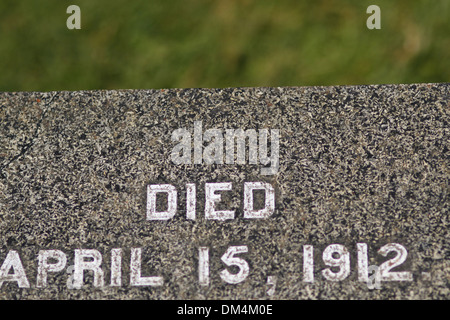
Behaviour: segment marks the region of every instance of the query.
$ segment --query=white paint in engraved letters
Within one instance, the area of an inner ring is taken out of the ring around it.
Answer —
[[[244,253],[248,252],[248,246],[231,246],[220,259],[228,266],[236,266],[239,268],[239,272],[235,274],[231,274],[227,269],[223,270],[220,274],[221,279],[226,282],[232,284],[236,284],[241,282],[245,280],[249,274],[249,265],[244,259],[234,256],[235,254]]]
[[[367,244],[363,243],[357,243],[357,254],[358,274],[358,280],[361,282],[367,282],[369,281],[368,276],[368,248]]]
[[[413,277],[411,273],[406,271],[402,272],[395,272],[389,271],[392,269],[402,264],[406,259],[408,254],[406,248],[399,244],[395,243],[389,243],[379,249],[378,253],[385,257],[391,252],[396,252],[397,254],[395,257],[383,263],[379,266],[379,270],[381,281],[412,281]]]
[[[322,271],[323,276],[330,281],[340,281],[345,279],[350,273],[350,254],[347,249],[343,246],[339,244],[332,244],[325,249],[323,253],[323,260],[326,265],[332,267],[339,267],[339,272],[334,272],[329,268]],[[332,254],[337,253],[339,256],[339,258],[334,258]]]
[[[163,285],[163,278],[159,276],[155,276],[143,277],[141,275],[141,248],[132,248],[131,250],[130,273],[131,271],[130,280],[130,286],[159,286]]]
[[[215,210],[215,203],[221,201],[221,195],[214,192],[219,191],[229,191],[233,188],[231,182],[224,182],[220,183],[205,183],[205,218],[208,219],[219,220],[234,219],[235,212],[226,210],[218,211]]]
[[[249,219],[262,219],[270,217],[274,213],[275,207],[275,190],[271,184],[264,182],[244,182],[244,194],[243,198],[244,218]],[[160,185],[147,185],[147,220],[169,220],[175,216],[177,209],[177,191],[174,185],[166,184]],[[205,219],[210,220],[226,220],[235,218],[235,210],[216,210],[217,203],[221,201],[221,194],[215,192],[224,191],[232,191],[232,182],[219,182],[215,183],[205,183]],[[196,220],[196,186],[193,182],[186,184],[186,218],[192,220]],[[158,193],[168,193],[167,202],[167,211],[160,212],[156,211],[156,198]],[[253,190],[263,190],[265,193],[264,208],[256,210],[254,208],[254,197]]]
[[[93,271],[94,275],[94,279],[93,284],[96,287],[104,287],[104,273],[101,267],[102,260],[102,256],[100,252],[94,249],[75,249],[74,267],[74,271],[73,288],[77,289],[81,289],[83,285],[84,279],[84,271],[89,270]],[[86,259],[90,259],[90,261],[86,261]]]
[[[36,282],[36,288],[43,288],[47,286],[47,278],[48,272],[57,272],[61,271],[65,268],[67,261],[67,256],[62,251],[58,250],[40,250],[38,254],[38,268]],[[58,261],[55,263],[49,263],[48,260],[50,258]]]
[[[187,219],[194,220],[196,219],[196,188],[195,184],[186,184],[186,215]]]
[[[66,282],[68,289],[75,289],[74,286],[74,265],[71,265],[67,267],[66,272],[68,275],[67,282]]]
[[[147,185],[147,220],[168,220],[172,218],[175,214],[177,209],[177,192],[175,187],[169,184],[157,184],[153,185]],[[167,211],[157,212],[156,209],[156,193],[168,193],[168,202]]]
[[[116,248],[111,250],[111,279],[110,286],[121,286],[122,284],[122,274],[121,269],[122,253],[122,249],[118,248]]]
[[[19,255],[17,251],[13,250],[10,250],[7,255],[0,269],[0,289],[5,281],[12,282],[17,282],[19,288],[29,288],[30,286]],[[14,270],[12,274],[10,274],[10,269]]]
[[[210,271],[209,262],[209,248],[207,247],[200,247],[199,250],[199,282],[200,286],[208,286],[209,284],[209,269]]]
[[[266,218],[270,217],[273,213],[275,209],[275,193],[274,189],[270,184],[262,182],[244,182],[244,218]],[[265,208],[258,210],[254,210],[253,207],[254,202],[253,197],[253,190],[265,190]]]
[[[304,245],[303,248],[303,280],[304,282],[313,283],[314,281],[314,267],[313,254],[313,250],[314,250],[312,245]]]

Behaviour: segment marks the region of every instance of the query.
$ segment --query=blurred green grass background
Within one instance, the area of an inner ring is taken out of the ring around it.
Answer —
[[[80,0],[66,1],[56,0],[34,1],[1,0],[0,8],[0,91],[29,91],[209,87],[332,85],[438,82],[449,82],[450,76],[450,0],[321,0],[313,1],[287,0],[275,1],[253,0],[172,0],[96,1]],[[375,4],[381,7],[381,30],[366,29],[367,6]],[[68,30],[66,7],[76,3],[81,9],[81,30]]]

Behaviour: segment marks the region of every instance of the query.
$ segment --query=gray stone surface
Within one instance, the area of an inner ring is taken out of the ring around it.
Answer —
[[[4,282],[0,290],[0,298],[5,299],[408,299],[446,299],[450,298],[449,173],[449,84],[435,84],[314,87],[200,89],[0,93],[0,265],[10,250],[18,251],[31,288],[18,288],[17,282]],[[195,164],[178,166],[171,161],[172,131],[184,127],[191,129],[196,120],[201,120],[204,128],[280,129],[280,167],[277,175],[260,176],[260,165]],[[104,288],[93,288],[91,273],[86,273],[86,283],[82,289],[69,289],[66,284],[71,271],[49,272],[47,288],[36,288],[37,256],[39,250],[58,249],[67,254],[67,267],[73,265],[74,249],[97,249],[103,254]],[[413,282],[383,282],[381,289],[370,289],[357,279],[356,243],[368,243],[370,265],[387,261],[376,252],[385,243],[400,243],[408,250],[408,258],[398,270],[413,272]],[[276,210],[270,218],[259,220],[242,219],[242,193],[244,181],[267,181],[276,189]],[[146,221],[146,185],[154,183],[168,183],[177,186],[179,198],[178,214],[169,221]],[[224,221],[205,220],[203,212],[205,182],[232,181],[233,191],[223,193],[222,207],[236,210],[236,219]],[[333,282],[323,278],[322,250],[334,243],[345,245],[350,252],[351,274],[343,281]],[[231,245],[248,245],[248,253],[240,255],[250,265],[250,274],[243,283],[225,284],[218,274],[227,267],[219,259]],[[159,275],[165,280],[161,287],[132,287],[129,283],[130,248],[143,248],[142,276]],[[122,287],[109,287],[111,248],[123,248]],[[204,288],[198,284],[198,246],[210,247],[210,285]],[[313,245],[315,250],[315,283],[303,282],[303,245]],[[195,183],[197,187],[197,220],[185,219],[185,183]],[[268,296],[267,276],[276,276],[277,282],[274,294]]]

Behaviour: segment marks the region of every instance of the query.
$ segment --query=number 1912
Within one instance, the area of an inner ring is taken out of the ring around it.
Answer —
[[[330,281],[341,281],[345,279],[349,276],[351,270],[350,263],[350,253],[346,247],[340,244],[331,244],[325,248],[322,255],[323,262],[328,268],[322,269],[322,274],[324,278]],[[378,269],[379,275],[381,281],[413,281],[412,273],[407,271],[391,271],[392,269],[401,265],[406,260],[408,253],[405,247],[396,243],[390,243],[385,245],[378,250],[378,254],[387,257],[390,252],[397,253],[394,257],[381,264]],[[363,243],[357,243],[357,258],[358,280],[362,282],[369,282],[368,249],[367,244]],[[303,281],[312,283],[314,280],[314,249],[312,245],[303,245]]]

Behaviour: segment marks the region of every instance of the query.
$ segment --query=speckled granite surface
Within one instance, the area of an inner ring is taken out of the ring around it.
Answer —
[[[419,84],[333,87],[194,89],[0,93],[0,265],[11,250],[18,252],[31,287],[19,289],[16,281],[5,281],[0,289],[0,298],[5,299],[409,299],[450,299],[449,170],[449,84]],[[195,121],[202,121],[203,129],[279,129],[279,170],[275,175],[260,176],[260,165],[194,164],[174,165],[170,156],[175,143],[170,138],[174,130],[184,127],[192,131]],[[389,259],[376,253],[386,243],[401,243],[408,251],[408,259],[396,271],[410,271],[414,281],[384,281],[379,289],[369,289],[366,283],[357,280],[356,243],[367,243],[369,253],[369,265],[378,265]],[[277,209],[268,219],[242,219],[242,190],[245,181],[266,181],[275,188]],[[97,249],[103,256],[105,287],[95,288],[89,271],[82,289],[69,289],[67,285],[75,249]],[[178,189],[178,211],[173,219],[165,221],[146,220],[146,185],[157,183],[172,184]],[[351,271],[348,277],[338,282],[328,281],[323,275],[322,251],[330,244],[342,244],[349,250]],[[224,221],[206,220],[204,216],[206,182],[232,182],[233,191],[224,192],[220,206],[236,210],[236,219]],[[238,284],[226,284],[219,275],[226,267],[221,258],[228,246],[248,245],[248,253],[238,255],[248,262],[250,272],[246,280]],[[48,287],[36,288],[38,251],[58,248],[67,255],[67,265],[61,272],[48,272]],[[165,280],[161,287],[130,286],[130,248],[142,248],[142,276],[159,275]],[[198,249],[202,245],[210,248],[210,286],[200,286],[198,276]],[[110,287],[111,248],[123,248],[122,286]],[[314,245],[315,282],[303,282],[303,245]],[[186,219],[185,192],[187,183],[195,183],[197,188],[197,220]],[[268,276],[276,277],[276,289],[269,294]]]

